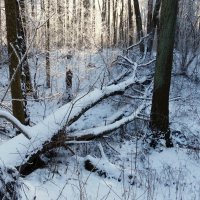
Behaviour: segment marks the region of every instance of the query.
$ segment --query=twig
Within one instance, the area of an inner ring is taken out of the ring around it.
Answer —
[[[142,43],[144,39],[148,38],[150,35],[150,34],[147,35],[141,38],[139,42],[135,44],[130,46],[130,47],[127,48],[127,51],[139,45],[141,44],[139,43]]]

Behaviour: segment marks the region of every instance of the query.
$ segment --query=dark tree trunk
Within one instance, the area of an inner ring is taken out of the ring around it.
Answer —
[[[152,146],[155,146],[157,138],[162,134],[164,134],[166,142],[167,147],[173,146],[170,139],[169,118],[169,96],[171,76],[173,56],[174,41],[175,35],[175,29],[178,7],[178,0],[163,0],[162,3],[161,15],[160,26],[160,32],[158,41],[157,56],[156,66],[154,80],[154,87],[152,103],[151,114],[151,127],[154,134],[154,139],[152,142]]]
[[[121,0],[121,7],[119,19],[120,20],[119,25],[119,39],[121,44],[125,43],[124,42],[124,0]]]
[[[16,45],[17,43],[17,13],[16,0],[5,0],[5,8],[6,20],[7,36],[7,40],[8,52],[10,60],[9,65],[10,79],[11,79],[16,69],[18,64],[18,60],[11,46],[11,44]],[[25,115],[24,110],[23,97],[21,88],[20,71],[19,69],[11,83],[11,88],[12,104],[13,114],[21,123],[25,124]]]
[[[50,81],[50,21],[49,16],[50,4],[50,0],[48,0],[47,9],[47,17],[48,21],[47,19],[46,30],[46,85],[49,89],[51,84]]]
[[[71,46],[70,39],[71,41],[71,34],[72,32],[70,30],[70,24],[69,9],[69,0],[66,0],[65,3],[66,3],[66,7],[65,14],[66,14],[65,21],[65,33],[68,33],[66,34],[65,35],[65,45],[70,48]],[[74,0],[73,2],[73,15],[71,27],[73,27],[75,18],[76,16],[75,17],[76,11],[74,14]]]
[[[2,28],[2,18],[1,14],[2,12],[1,11],[2,7],[2,3],[0,0],[0,47],[2,47],[2,41],[3,37]],[[1,56],[0,54],[0,58],[1,60]]]
[[[152,24],[153,10],[153,0],[148,0],[148,7],[147,22],[147,34],[150,34],[152,29]]]
[[[151,23],[151,27],[149,28],[150,38],[148,44],[147,51],[150,52],[152,51],[155,34],[156,30],[157,27],[157,36],[159,33],[159,13],[161,4],[161,0],[156,0],[156,1],[153,14]]]
[[[129,45],[130,47],[133,43],[133,16],[132,3],[131,5],[132,0],[128,0],[128,31],[129,41]]]
[[[134,4],[135,16],[136,20],[137,34],[138,40],[139,40],[144,36],[143,31],[142,24],[142,20],[140,10],[139,4],[138,0],[134,0]],[[140,45],[140,52],[143,53],[144,51],[144,45],[142,42]]]
[[[90,0],[83,0],[84,16],[84,21],[83,32],[83,36],[84,46],[85,48],[89,48],[90,47],[89,40],[90,34],[89,34],[90,18],[91,14],[90,10],[91,12],[90,7],[91,7],[90,3]]]
[[[63,3],[61,0],[57,0],[57,16],[58,14],[57,21],[57,34],[56,32],[57,38],[57,47],[59,48],[63,47],[64,43],[63,40],[64,42],[64,36],[63,38],[64,34],[63,27],[64,27],[64,23],[63,19],[64,21],[62,14],[64,13],[63,8],[62,2]],[[69,27],[68,28],[69,30]]]
[[[117,10],[118,0],[113,0],[113,45],[115,46],[117,43],[117,28],[118,24],[117,17]]]
[[[104,47],[105,40],[104,39],[105,30],[106,16],[106,7],[107,3],[106,5],[106,0],[103,0],[102,4],[101,17],[101,24],[102,28],[101,35],[101,49],[105,48]]]
[[[110,1],[112,0],[108,0],[107,3],[108,4],[107,7],[107,25],[108,39],[107,44],[108,42],[108,46],[110,46],[110,36],[111,38],[110,27],[111,19],[110,15],[111,7],[111,2]]]
[[[21,59],[25,54],[27,50],[26,41],[26,27],[25,8],[25,4],[24,0],[18,0],[20,1],[16,1],[17,8],[16,12],[17,12],[17,28],[18,39],[17,37],[18,43],[18,52]],[[27,55],[23,63],[22,64],[21,69],[23,73],[22,82],[23,86],[23,90],[25,93],[34,91],[33,90],[31,80],[31,76],[29,68],[28,60]]]
[[[76,4],[76,0],[73,0],[73,11],[71,23],[72,30],[73,32],[72,31],[73,35],[73,48],[77,47],[76,46],[77,36],[77,25],[76,27],[77,21],[77,15]],[[68,14],[67,16],[67,20],[69,20]],[[68,0],[67,1],[67,3],[69,3]],[[68,30],[65,31],[68,32]]]
[[[82,0],[79,0],[78,11],[78,15],[77,19],[78,23],[78,47],[81,48],[83,44],[83,42],[82,38],[83,40],[82,35]]]

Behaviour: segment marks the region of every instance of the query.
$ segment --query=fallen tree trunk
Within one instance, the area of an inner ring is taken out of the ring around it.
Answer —
[[[13,116],[8,115],[4,111],[2,116],[15,125],[23,134],[18,135],[10,140],[0,145],[0,159],[3,165],[17,168],[20,173],[26,175],[30,173],[35,169],[39,167],[43,167],[45,163],[40,159],[40,155],[53,148],[64,146],[66,147],[66,141],[79,140],[90,140],[96,137],[99,137],[103,135],[108,134],[113,131],[135,119],[141,111],[145,108],[146,104],[143,102],[130,116],[122,118],[112,122],[104,127],[98,127],[91,129],[85,130],[81,132],[66,134],[66,128],[75,122],[88,110],[93,107],[101,101],[111,96],[118,95],[122,95],[126,89],[130,87],[136,83],[145,81],[145,78],[138,80],[136,77],[137,63],[134,63],[132,68],[133,70],[132,75],[124,81],[120,83],[116,84],[116,82],[101,89],[95,89],[87,93],[80,95],[72,101],[63,106],[47,117],[43,121],[32,127],[22,125],[13,119]],[[144,97],[147,97],[149,91],[144,93]],[[23,136],[25,135],[30,138],[30,140]],[[150,62],[145,65],[151,64]]]
[[[94,128],[89,129],[78,132],[73,133],[66,137],[66,141],[78,141],[91,140],[95,138],[103,136],[109,134],[114,131],[118,129],[124,125],[129,123],[134,120],[134,119],[138,117],[138,115],[147,105],[143,103],[143,104],[138,107],[135,111],[134,113],[127,117],[123,117],[122,119],[115,122],[111,124]]]
[[[137,81],[136,76],[136,70],[137,66],[135,66],[132,77],[118,84],[105,87],[101,90],[97,89],[85,94],[78,97],[74,100],[63,106],[46,118],[43,121],[32,127],[26,127],[26,131],[31,138],[30,140],[29,140],[21,134],[8,141],[4,143],[0,146],[0,151],[1,153],[0,158],[6,167],[7,166],[17,167],[21,173],[27,174],[26,170],[30,163],[35,162],[38,158],[40,154],[53,147],[59,146],[63,143],[63,139],[66,127],[69,126],[77,120],[88,110],[104,99],[109,97],[115,95],[123,94],[126,89],[131,86]],[[23,131],[24,126],[18,123],[18,127]]]

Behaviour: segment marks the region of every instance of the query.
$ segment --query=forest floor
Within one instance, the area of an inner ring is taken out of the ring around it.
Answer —
[[[53,150],[42,157],[48,165],[42,169],[38,169],[24,178],[20,178],[20,182],[22,183],[21,194],[23,200],[29,199],[46,200],[78,200],[121,200],[196,200],[200,200],[200,172],[199,168],[200,160],[200,82],[192,77],[192,75],[188,76],[177,75],[176,66],[173,72],[170,97],[170,124],[174,148],[167,149],[162,141],[156,149],[149,148],[149,142],[151,133],[148,127],[150,106],[145,109],[143,113],[139,118],[104,137],[98,138],[89,142],[73,143],[68,144],[71,151],[61,148]],[[65,50],[59,51],[51,52],[51,89],[45,88],[45,59],[42,53],[30,58],[30,63],[34,86],[37,91],[37,102],[30,95],[28,98],[28,105],[32,125],[36,124],[41,121],[47,116],[66,103],[65,92],[65,79],[66,69],[71,69],[73,73],[73,82],[72,93],[74,98],[80,93],[91,91],[95,88],[101,88],[118,75],[128,69],[113,62],[121,53],[119,49],[115,50],[107,49],[102,52],[96,51],[78,52],[72,53],[72,58],[67,59]],[[117,96],[104,100],[89,110],[76,122],[66,129],[67,132],[79,131],[90,128],[107,124],[117,113],[122,112],[127,115],[137,107],[140,100]],[[3,143],[13,136],[14,130],[11,125],[3,120],[1,120],[1,142]],[[1,65],[0,72],[1,76],[0,83],[1,95],[4,94],[9,79],[8,69],[6,65]],[[138,76],[148,77],[152,75],[154,65],[139,68]],[[86,170],[86,164],[88,160],[95,164],[97,170],[93,172]],[[9,93],[4,102],[7,111],[10,106],[11,98]],[[140,90],[143,86],[137,85],[135,89]],[[134,95],[131,89],[128,93]],[[5,136],[5,128],[7,132]]]

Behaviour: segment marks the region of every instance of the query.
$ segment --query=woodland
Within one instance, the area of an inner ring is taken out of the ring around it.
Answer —
[[[0,0],[0,200],[128,200],[200,200],[200,80],[200,0]]]

